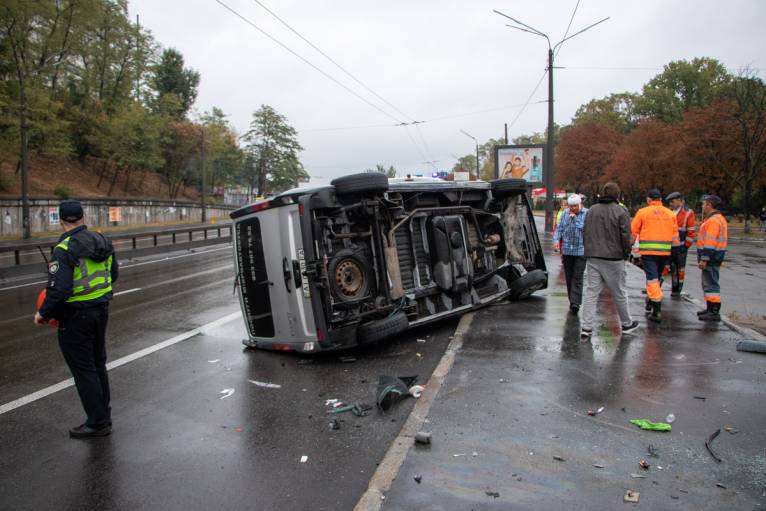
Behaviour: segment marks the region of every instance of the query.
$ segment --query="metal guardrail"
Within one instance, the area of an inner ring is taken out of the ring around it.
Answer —
[[[167,228],[108,235],[114,246],[120,260],[178,250],[185,250],[203,246],[231,242],[232,223],[226,224]],[[29,240],[11,244],[0,245],[0,279],[45,272],[44,260],[41,250],[48,258],[52,248],[59,242],[56,240]]]

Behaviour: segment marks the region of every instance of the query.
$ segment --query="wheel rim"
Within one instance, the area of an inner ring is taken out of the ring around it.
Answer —
[[[340,262],[336,267],[334,276],[337,291],[343,298],[354,298],[363,293],[365,286],[365,278],[363,270],[358,262],[350,259],[347,259]]]

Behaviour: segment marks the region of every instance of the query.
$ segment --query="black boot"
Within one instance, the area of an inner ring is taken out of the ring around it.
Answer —
[[[681,292],[680,289],[679,285],[673,285],[671,291],[671,297],[679,297]]]
[[[720,313],[721,303],[716,303],[708,302],[708,310],[703,313],[704,314],[699,315],[699,319],[703,321],[708,321],[717,322],[721,321]]]
[[[651,303],[652,303],[648,297],[646,300],[645,307],[645,311],[647,314],[652,312],[652,307]]]
[[[652,321],[658,323],[661,321],[661,302],[650,301],[651,309],[651,314],[648,318]]]

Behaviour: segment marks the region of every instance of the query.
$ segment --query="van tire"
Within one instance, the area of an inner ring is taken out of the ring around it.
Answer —
[[[547,287],[547,273],[542,270],[537,269],[526,273],[511,282],[509,285],[510,292],[508,298],[513,301],[522,300],[527,298],[536,291]]]
[[[344,176],[332,180],[331,183],[335,188],[336,195],[340,196],[356,194],[357,195],[372,195],[386,192],[389,188],[389,184],[387,176],[381,173],[376,172],[372,173],[363,173]]]
[[[505,195],[511,192],[515,193],[526,192],[528,188],[528,183],[525,179],[508,178],[503,179],[498,179],[491,182],[491,186],[496,195]]]
[[[401,333],[408,329],[409,325],[405,312],[398,312],[393,315],[383,319],[371,321],[360,325],[357,330],[357,337],[359,344],[364,344],[376,342],[396,335]]]

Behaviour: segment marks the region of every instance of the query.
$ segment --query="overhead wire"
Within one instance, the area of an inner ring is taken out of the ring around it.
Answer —
[[[570,18],[567,28],[563,37],[562,40],[566,39],[570,30],[576,13],[580,4],[580,0],[577,0],[577,2]],[[556,58],[558,54],[562,47],[563,46],[558,46],[554,55],[554,59]]]
[[[347,76],[389,107],[410,121],[411,122],[399,122],[398,125],[402,126],[408,131],[408,135],[410,139],[422,155],[423,153],[414,137],[409,133],[408,124],[418,124],[414,117],[407,114],[382,96],[348,70],[307,38],[283,19],[265,5],[259,0],[252,0],[257,4],[294,34],[325,58],[340,70]],[[430,159],[430,149],[421,131],[418,128],[418,133],[425,149]]]
[[[220,5],[287,51],[348,92],[368,105],[377,110],[398,123],[402,123],[402,120],[392,115],[387,111],[381,108],[359,94],[326,72],[273,36],[258,26],[250,20],[232,8],[221,0],[214,0]]]

